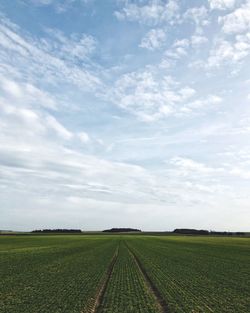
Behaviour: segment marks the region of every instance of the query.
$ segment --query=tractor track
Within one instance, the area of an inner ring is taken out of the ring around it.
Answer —
[[[126,243],[127,248],[129,252],[133,258],[140,271],[148,289],[148,290],[153,296],[154,297],[157,304],[160,312],[163,313],[171,313],[168,305],[164,298],[162,296],[160,292],[151,279],[147,273],[143,265],[139,259],[136,255],[130,248]]]
[[[104,296],[109,282],[112,275],[115,264],[117,260],[119,251],[119,246],[113,256],[106,273],[105,276],[104,280],[99,290],[95,300],[94,305],[90,313],[96,313],[100,312],[100,311],[103,301]]]

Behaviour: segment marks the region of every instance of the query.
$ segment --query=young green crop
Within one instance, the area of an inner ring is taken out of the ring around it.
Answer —
[[[128,241],[128,243],[140,259],[144,266],[148,274],[168,303],[171,312],[176,313],[202,312],[207,313],[213,312],[218,313],[246,313],[250,312],[250,240],[246,238],[242,239],[238,238],[198,237],[183,237],[147,238],[134,238]]]
[[[94,304],[96,295],[101,281],[106,272],[107,267],[114,253],[117,244],[117,240],[100,238],[75,236],[40,236],[42,237],[10,238],[8,241],[13,243],[9,246],[5,244],[0,253],[0,313],[32,313],[40,313],[90,312]],[[2,242],[8,238],[0,238]],[[22,238],[24,243],[19,243]]]
[[[145,279],[133,257],[129,252],[123,241],[122,240],[119,249],[117,261],[116,262],[108,284],[107,289],[104,295],[103,302],[97,313],[160,313],[156,300],[146,283]]]
[[[0,236],[0,313],[133,313],[158,313],[163,308],[159,306],[159,301],[163,297],[170,313],[250,313],[250,238],[196,237],[173,236],[115,235],[94,235],[90,236],[80,235],[33,235],[31,236]],[[111,267],[113,258],[119,245],[119,252],[115,264]],[[100,299],[101,305],[96,305]],[[154,292],[150,286],[156,288]],[[101,293],[102,297],[98,298]]]

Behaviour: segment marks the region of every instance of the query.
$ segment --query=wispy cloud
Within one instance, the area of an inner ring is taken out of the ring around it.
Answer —
[[[236,3],[236,1],[234,0],[211,0],[207,1],[209,2],[211,9],[216,9],[221,10],[230,9],[234,7]]]
[[[152,29],[144,36],[146,37],[143,37],[139,46],[143,48],[145,48],[149,50],[153,50],[161,48],[166,38],[166,34],[165,34],[164,30],[160,29]]]
[[[75,58],[83,58],[94,48],[94,39],[85,35],[81,37],[80,42],[75,39],[73,33],[72,38],[68,39],[59,32],[56,33],[56,38],[59,43],[44,39],[39,39],[20,34],[21,31],[13,24],[4,18],[2,18],[0,28],[0,44],[2,48],[1,61],[7,65],[16,66],[23,75],[32,75],[33,80],[37,80],[37,72],[41,76],[38,78],[55,83],[57,81],[63,80],[81,87],[82,88],[92,88],[101,83],[96,74],[88,70],[84,64],[78,65],[74,63]],[[69,49],[72,44],[72,53],[69,57]]]
[[[29,5],[33,5],[39,7],[52,7],[55,11],[56,13],[61,14],[66,12],[71,9],[77,5],[85,5],[93,1],[94,0],[22,0]]]
[[[101,228],[115,226],[130,226],[152,229],[170,229],[179,226],[180,221],[187,227],[197,227],[239,230],[249,227],[250,150],[248,144],[250,135],[249,82],[250,42],[248,17],[249,1],[212,0],[198,4],[194,1],[110,1],[108,6],[105,2],[91,1],[26,0],[17,2],[15,15],[11,12],[12,7],[8,1],[1,4],[0,39],[0,188],[1,228],[70,227]]]
[[[209,58],[208,58],[206,66],[211,67],[219,67],[223,65],[229,64],[229,65],[241,62],[243,60],[247,57],[249,56],[250,50],[250,33],[248,33],[244,35],[239,35],[236,37],[234,42],[226,40],[220,40],[216,41],[214,47],[211,49]]]
[[[141,5],[128,1],[124,7],[119,11],[115,11],[114,15],[115,15],[118,20],[123,20],[136,21],[140,23],[152,25],[158,25],[162,23],[170,20],[172,24],[174,21],[178,20],[179,16],[179,6],[177,1],[170,0],[166,3],[159,1],[149,1],[147,4]]]
[[[179,83],[169,76],[164,76],[159,80],[153,72],[148,70],[141,72],[133,72],[124,75],[118,80],[108,96],[115,104],[137,116],[144,121],[153,121],[173,114],[178,111],[181,105],[195,94],[195,90],[188,86],[180,86]]]
[[[184,13],[183,17],[184,21],[186,20],[190,20],[195,26],[195,33],[200,34],[204,33],[203,32],[203,28],[207,26],[209,23],[209,17],[207,8],[204,6],[200,6],[202,7],[196,7],[190,8]]]
[[[222,29],[225,33],[230,34],[241,33],[250,30],[250,23],[249,19],[250,9],[250,2],[246,0],[246,3],[242,4],[242,6],[234,11],[233,12],[221,17],[219,17],[219,21],[222,25]]]

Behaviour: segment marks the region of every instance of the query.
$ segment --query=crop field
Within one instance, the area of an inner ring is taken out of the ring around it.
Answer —
[[[7,313],[140,313],[250,313],[250,238],[218,237],[168,236],[104,235],[44,235],[36,235],[0,236],[0,313]]]

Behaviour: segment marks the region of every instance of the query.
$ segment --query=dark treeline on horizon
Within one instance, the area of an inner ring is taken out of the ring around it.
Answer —
[[[32,233],[80,233],[83,231],[79,229],[43,229],[41,230],[33,230]]]
[[[103,232],[140,232],[142,231],[138,229],[128,228],[110,228],[112,229],[103,230]]]
[[[240,232],[218,231],[210,231],[202,229],[177,228],[172,231],[160,231],[156,233],[160,233],[172,234],[189,235],[215,235],[234,236],[243,236],[247,234],[246,232]],[[80,229],[67,229],[59,228],[57,229],[37,229],[30,232],[31,233],[75,233],[77,234],[84,233],[86,232]],[[115,228],[106,229],[100,232],[107,233],[143,233],[143,231],[139,229],[131,228],[123,228],[113,227]],[[0,234],[5,231],[0,230]],[[8,231],[8,233],[14,232],[12,231]],[[99,232],[101,231],[96,231]],[[155,232],[150,232],[153,233]]]
[[[235,235],[245,235],[245,233],[243,232],[230,232],[222,231],[224,232],[216,231],[201,230],[191,229],[176,229],[172,232],[177,234],[196,235],[226,235],[230,236]]]

